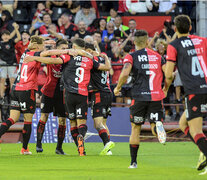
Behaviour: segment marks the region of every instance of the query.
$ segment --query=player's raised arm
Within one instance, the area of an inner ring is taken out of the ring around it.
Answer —
[[[60,58],[43,57],[33,56],[27,56],[25,57],[23,62],[26,63],[34,61],[36,61],[46,64],[63,64],[63,60]]]

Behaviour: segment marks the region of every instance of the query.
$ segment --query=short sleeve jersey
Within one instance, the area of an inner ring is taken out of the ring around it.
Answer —
[[[46,82],[42,88],[41,91],[43,94],[49,97],[53,97],[55,92],[56,88],[60,88],[60,81],[62,74],[62,65],[60,64],[48,64],[47,67],[47,77]],[[57,56],[51,56],[55,58]]]
[[[164,97],[164,93],[162,90],[162,81],[163,77],[162,66],[164,63],[164,59],[157,53],[147,48],[146,48],[139,50],[125,56],[124,60],[124,64],[129,63],[133,66],[131,71],[132,77],[132,86],[131,93],[133,98],[138,100],[141,101],[158,101],[162,100],[165,96]]]
[[[92,69],[91,72],[91,78],[90,85],[92,86],[92,90],[97,90],[107,92],[111,92],[109,80],[109,72],[107,71],[103,71],[95,69]],[[100,63],[105,63],[105,59],[101,57],[94,57],[94,61],[95,60]]]
[[[33,56],[39,56],[40,54],[40,52],[35,52],[27,50],[26,50],[21,57],[19,65],[19,70],[18,68],[17,76],[13,85],[14,90],[20,91],[29,90],[33,90],[31,89],[38,90],[37,78],[38,76],[39,69],[41,65],[41,63],[36,61],[34,61],[27,63],[23,63],[23,61],[26,55]]]
[[[61,55],[60,58],[62,58],[64,64],[63,67],[63,81],[65,89],[69,92],[82,95],[84,96],[88,96],[88,84],[89,86],[91,72],[90,72],[92,68],[98,69],[99,65],[99,64],[97,61],[90,59],[86,57],[78,56],[74,57],[67,55]]]
[[[176,63],[186,95],[191,94],[206,94],[207,92],[207,39],[198,36],[192,35],[188,35],[190,36],[182,37],[180,38],[175,40],[168,45],[167,52],[167,61],[171,61]]]

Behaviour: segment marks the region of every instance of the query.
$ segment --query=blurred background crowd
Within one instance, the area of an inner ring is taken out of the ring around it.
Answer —
[[[148,47],[156,51],[165,58],[167,45],[176,38],[174,30],[173,17],[179,14],[186,14],[190,16],[192,20],[192,34],[196,33],[196,23],[195,19],[196,9],[196,1],[184,1],[170,0],[166,1],[158,0],[128,0],[106,1],[99,1],[93,0],[89,1],[67,0],[26,1],[12,0],[0,1],[0,31],[1,35],[0,50],[0,60],[1,70],[0,91],[1,104],[9,104],[9,93],[10,85],[14,82],[18,64],[23,53],[29,44],[30,35],[39,35],[52,42],[62,38],[71,42],[76,38],[82,38],[89,42],[93,43],[98,51],[107,53],[112,63],[112,68],[110,72],[111,89],[113,90],[117,82],[123,66],[123,60],[126,54],[135,51],[135,47],[133,43],[133,36],[137,29],[139,29],[139,25],[134,17],[142,15],[150,16],[168,15],[172,17],[172,21],[166,20],[159,25],[163,28],[161,32],[155,32],[151,38],[149,36]],[[170,89],[168,97],[164,99],[165,107],[165,121],[178,121],[183,107],[183,94],[182,83],[177,72],[174,84]],[[123,107],[130,105],[131,101],[130,92],[131,83],[131,78],[129,78],[122,90],[122,94],[118,97],[114,97],[114,106]],[[46,69],[43,65],[39,73],[39,90],[45,82],[47,73]],[[6,116],[8,110],[7,106],[2,107],[2,114]],[[131,16],[128,22],[123,23],[123,16]],[[40,103],[41,93],[39,92],[36,103]],[[47,49],[52,48],[51,43],[46,46]]]

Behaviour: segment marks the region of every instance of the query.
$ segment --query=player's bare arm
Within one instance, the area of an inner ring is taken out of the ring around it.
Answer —
[[[130,63],[126,63],[125,65],[124,63],[124,66],[120,75],[117,86],[115,87],[114,92],[115,96],[118,96],[121,89],[123,85],[124,84],[125,84],[130,73],[132,68],[132,65]]]
[[[63,64],[63,60],[60,58],[43,57],[33,56],[27,56],[25,57],[23,62],[26,63],[34,61],[36,61],[46,64]]]
[[[111,68],[111,64],[109,59],[107,55],[103,54],[100,54],[100,56],[102,56],[105,60],[105,64],[101,63],[100,64],[98,70],[105,71],[109,71]]]
[[[174,71],[175,63],[170,61],[167,61],[166,65],[165,66],[165,84],[163,88],[163,90],[165,94],[166,96],[168,91],[168,90],[174,78],[173,71]]]

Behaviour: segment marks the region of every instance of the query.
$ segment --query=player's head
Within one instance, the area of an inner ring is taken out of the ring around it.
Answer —
[[[85,47],[85,43],[83,39],[79,38],[78,38],[74,40],[73,43],[72,48],[75,49],[84,49]]]
[[[179,15],[175,17],[174,22],[176,28],[176,32],[180,33],[181,34],[185,34],[189,33],[192,27],[191,26],[191,18],[190,20],[189,16],[185,15]]]
[[[68,44],[69,44],[67,40],[62,39],[58,39],[60,40],[57,40],[56,45],[57,49],[68,49]]]
[[[92,55],[93,51],[95,51],[95,49],[94,44],[86,42],[85,43],[85,50],[90,53],[91,53]]]
[[[137,47],[143,48],[146,47],[148,38],[148,34],[147,31],[143,30],[139,30],[135,32],[134,39],[134,43],[136,46]]]
[[[7,30],[3,30],[1,34],[1,38],[3,41],[4,42],[8,42],[10,38],[10,32]]]
[[[29,51],[30,50],[34,50],[41,51],[44,49],[44,39],[42,37],[34,35],[35,36],[31,36],[30,42],[28,46]]]
[[[125,46],[124,46],[123,50],[126,55],[128,53],[132,50],[133,46],[131,40],[130,42],[129,40]]]

